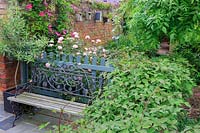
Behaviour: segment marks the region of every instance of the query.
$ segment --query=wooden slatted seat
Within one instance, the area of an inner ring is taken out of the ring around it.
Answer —
[[[10,97],[8,97],[8,100],[19,103],[29,105],[34,106],[38,108],[41,108],[55,111],[60,112],[67,113],[78,116],[82,116],[82,112],[85,108],[87,105],[88,104],[79,103],[65,100],[51,97],[46,96],[32,93],[23,92],[23,93],[15,97],[16,96]]]

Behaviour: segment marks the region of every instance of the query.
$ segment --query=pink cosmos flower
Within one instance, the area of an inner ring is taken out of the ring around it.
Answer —
[[[33,6],[32,4],[27,4],[25,8],[27,9],[25,10],[30,10],[34,7]]]
[[[71,37],[75,37],[75,38],[79,36],[79,33],[78,32],[73,32],[71,33]],[[76,37],[75,36],[76,36]]]
[[[43,17],[44,15],[45,17],[45,12],[44,11],[40,11],[39,16]]]

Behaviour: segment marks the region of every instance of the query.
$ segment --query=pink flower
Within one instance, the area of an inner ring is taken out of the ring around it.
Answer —
[[[55,33],[58,37],[62,35],[58,32],[55,32]]]
[[[74,49],[78,48],[78,45],[73,45],[72,48],[76,48]]]
[[[63,34],[66,35],[67,34],[67,30],[63,30]]]
[[[60,40],[58,40],[57,43],[61,44],[64,43]]]
[[[90,41],[93,43],[95,43],[95,40]]]
[[[44,0],[43,3],[47,8],[48,4],[46,1],[46,0]]]
[[[44,15],[45,17],[45,12],[44,11],[40,11],[39,16],[43,17]]]
[[[49,32],[52,33],[53,33],[52,25],[50,24],[49,23],[48,28]]]
[[[27,4],[25,8],[27,9],[25,10],[30,10],[34,7],[33,6],[32,4]]]
[[[46,63],[45,66],[48,68],[51,66],[50,63]]]
[[[73,32],[72,34],[71,32],[71,37],[78,38],[79,38],[79,33],[75,32]]]
[[[47,12],[47,14],[49,17],[54,15],[50,12]]]
[[[91,38],[89,37],[91,36],[87,35],[86,34],[85,39],[89,39],[88,40]]]

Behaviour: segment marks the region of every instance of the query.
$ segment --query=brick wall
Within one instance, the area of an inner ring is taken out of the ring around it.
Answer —
[[[74,25],[74,31],[75,31],[81,34],[80,35],[80,36],[83,40],[87,34],[88,35],[91,37],[91,40],[101,39],[102,40],[102,44],[104,44],[110,40],[111,40],[113,35],[112,34],[112,27],[113,29],[112,23],[109,22],[105,23],[101,22],[87,21],[83,22],[85,21],[81,22],[75,22]]]
[[[5,16],[6,12],[7,4],[6,0],[0,0],[0,17],[1,17]]]
[[[0,56],[0,91],[3,91],[11,87],[15,86],[15,70],[17,65],[16,61],[12,60],[9,59],[3,56]],[[20,76],[20,71],[18,71],[18,76],[17,78],[19,82]]]

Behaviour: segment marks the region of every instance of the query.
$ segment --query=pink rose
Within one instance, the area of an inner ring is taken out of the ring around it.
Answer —
[[[48,68],[51,66],[50,63],[46,63],[45,66]]]
[[[32,4],[27,4],[25,8],[27,9],[25,10],[30,10],[34,7],[33,6]]]
[[[43,17],[44,15],[45,17],[45,12],[44,11],[40,11],[39,16]]]

